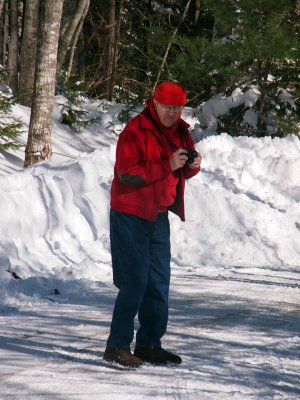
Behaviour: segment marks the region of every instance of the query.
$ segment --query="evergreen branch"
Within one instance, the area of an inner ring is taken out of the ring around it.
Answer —
[[[154,85],[153,86],[152,90],[153,92],[158,83],[163,69],[167,59],[172,43],[174,40],[178,30],[180,26],[183,22],[184,21],[191,2],[191,0],[188,0],[181,19],[180,19],[179,23],[175,29],[174,30],[172,34],[166,49],[162,62],[160,66],[156,80]]]

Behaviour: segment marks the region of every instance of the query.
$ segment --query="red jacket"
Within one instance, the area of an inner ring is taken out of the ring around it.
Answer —
[[[149,111],[147,106],[143,112],[132,119],[126,126],[120,135],[118,140],[116,152],[116,161],[114,171],[114,177],[111,190],[111,208],[117,211],[134,215],[153,222],[156,218],[160,207],[164,187],[167,183],[168,177],[172,173],[168,159],[170,152],[166,151],[168,143],[159,129]],[[189,179],[200,171],[200,168],[192,169],[187,165],[174,172],[179,179],[177,186],[177,192],[174,204],[168,208],[180,217],[183,222],[185,220],[184,209],[184,195],[185,179]],[[181,147],[185,149],[194,149],[194,145],[188,130],[189,125],[184,120],[180,119],[177,130],[177,134],[181,143]]]

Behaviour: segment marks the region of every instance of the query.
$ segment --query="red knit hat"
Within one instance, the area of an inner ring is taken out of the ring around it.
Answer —
[[[182,106],[186,104],[186,92],[184,88],[177,83],[171,81],[167,81],[158,85],[155,90],[153,98],[159,103],[161,104],[168,105],[175,105]]]

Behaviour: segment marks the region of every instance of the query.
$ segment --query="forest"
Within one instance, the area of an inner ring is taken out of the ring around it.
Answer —
[[[22,128],[22,123],[9,119],[9,112],[14,102],[31,108],[31,117],[25,154],[25,166],[49,159],[51,155],[51,127],[54,98],[57,93],[66,96],[70,108],[66,122],[70,124],[82,116],[78,94],[122,103],[129,111],[150,96],[157,83],[166,79],[180,82],[188,91],[188,106],[195,108],[215,96],[230,96],[238,87],[242,92],[255,91],[257,98],[254,104],[237,106],[218,118],[217,132],[227,132],[232,135],[276,136],[282,137],[293,133],[299,136],[300,16],[300,0],[144,0],[0,0],[0,150],[19,145],[14,140]],[[241,124],[247,107],[256,113],[256,126]]]

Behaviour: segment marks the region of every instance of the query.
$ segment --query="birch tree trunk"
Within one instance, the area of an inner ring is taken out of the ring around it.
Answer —
[[[74,10],[74,4],[75,0],[66,0],[64,6],[64,16],[62,24],[60,31],[60,41],[59,43],[57,72],[60,72],[64,64],[66,57],[67,53],[78,28],[80,25],[82,18],[85,18],[88,9],[90,4],[90,0],[76,0],[77,6],[76,4]]]
[[[82,31],[84,20],[85,19],[89,9],[90,1],[91,0],[88,0],[86,6],[86,7],[83,13],[80,21],[74,34],[72,41],[72,45],[71,45],[69,53],[70,53],[69,57],[68,66],[66,74],[66,80],[68,80],[71,75],[73,66],[74,56],[77,45],[80,35]]]
[[[25,159],[24,166],[27,167],[37,162],[50,160],[52,151],[51,140],[52,118],[56,80],[57,56],[59,33],[63,4],[63,0],[47,1],[42,0],[40,6],[40,13],[38,33],[38,38],[34,92],[28,140],[25,152]]]
[[[296,0],[295,2],[295,6],[294,10],[297,16],[299,16],[300,14],[300,0]]]
[[[5,0],[0,0],[0,17],[2,14],[3,8]]]
[[[10,37],[8,51],[8,63],[9,79],[8,83],[10,87],[14,94],[17,92],[18,86],[18,0],[10,0],[10,19],[9,17],[10,26],[9,33]]]
[[[20,104],[31,107],[32,103],[35,71],[36,54],[37,40],[37,34],[39,14],[39,4],[40,0],[27,0],[25,3],[23,31],[20,53],[19,83],[19,87],[18,91]]]

